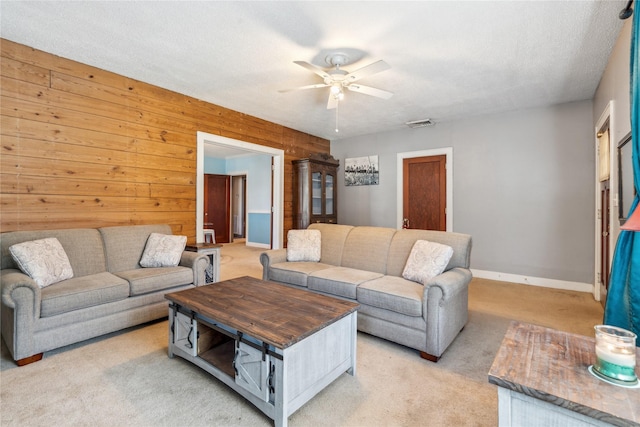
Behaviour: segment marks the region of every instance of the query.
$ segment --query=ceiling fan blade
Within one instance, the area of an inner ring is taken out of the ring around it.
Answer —
[[[320,84],[315,84],[298,87],[294,88],[284,89],[279,90],[281,93],[293,91],[310,89],[321,88],[329,86],[329,85],[322,83]]]
[[[326,71],[321,68],[307,62],[303,61],[294,61],[294,63],[299,65],[309,70],[318,75],[324,79],[326,78],[330,78],[330,76]]]
[[[333,94],[329,93],[329,96],[327,104],[327,109],[333,109],[337,108],[339,102]]]
[[[351,84],[347,86],[349,90],[360,93],[373,96],[384,99],[388,99],[392,97],[394,93],[383,90],[367,86],[356,84]]]
[[[349,82],[354,82],[365,77],[384,71],[391,68],[387,63],[382,60],[373,63],[352,72],[345,76],[345,80]]]

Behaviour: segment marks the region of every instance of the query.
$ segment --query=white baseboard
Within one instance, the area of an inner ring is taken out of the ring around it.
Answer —
[[[544,287],[558,289],[575,291],[593,293],[593,284],[587,283],[566,281],[560,280],[525,276],[514,274],[496,272],[472,269],[472,273],[474,277],[500,281]]]
[[[245,245],[251,247],[255,247],[260,248],[269,249],[272,247],[268,244],[260,243],[246,241]]]

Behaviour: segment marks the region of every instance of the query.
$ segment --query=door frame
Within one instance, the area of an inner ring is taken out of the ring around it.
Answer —
[[[598,134],[608,121],[609,135],[609,160],[610,164],[609,173],[609,188],[610,192],[609,203],[609,211],[611,215],[609,219],[609,267],[611,267],[615,246],[620,229],[618,214],[618,176],[616,156],[617,142],[615,138],[614,119],[614,101],[610,100],[606,106],[596,124],[594,128],[593,138],[595,163],[594,176],[594,192],[595,204],[594,227],[594,263],[593,294],[595,301],[601,301],[602,297],[600,275],[602,274],[600,257],[602,256],[601,239],[603,230],[601,224],[602,207],[601,196],[601,184],[599,180],[600,161],[598,151],[599,147]]]
[[[200,243],[204,242],[203,224],[204,192],[204,144],[210,143],[238,148],[251,152],[270,155],[273,159],[272,176],[273,180],[272,191],[271,224],[272,234],[271,249],[279,249],[283,247],[284,212],[284,150],[269,147],[225,137],[200,131],[197,131],[196,185],[196,241]]]
[[[403,210],[403,160],[409,158],[424,157],[442,155],[446,155],[446,231],[453,231],[453,147],[444,147],[442,148],[432,149],[416,151],[397,153],[397,211],[396,226],[398,229],[402,228]]]

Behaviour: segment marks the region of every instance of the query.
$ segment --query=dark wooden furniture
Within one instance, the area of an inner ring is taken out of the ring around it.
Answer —
[[[294,227],[298,229],[306,229],[310,223],[337,223],[337,170],[340,162],[328,154],[316,154],[307,158],[293,161],[294,169]]]
[[[574,425],[602,426],[607,425],[640,426],[640,390],[621,387],[609,384],[593,376],[587,368],[595,363],[595,338],[572,334],[529,324],[512,322],[506,334],[488,375],[489,382],[499,386],[499,426],[520,425],[567,426]],[[640,361],[640,348],[636,356]]]
[[[321,390],[345,372],[355,375],[356,361],[356,318],[359,304],[249,277],[242,277],[165,295],[171,303],[169,309],[169,357],[179,356],[200,367],[230,387],[275,421],[275,426],[286,426],[288,417]]]

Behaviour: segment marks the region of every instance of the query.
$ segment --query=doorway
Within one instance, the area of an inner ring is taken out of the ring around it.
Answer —
[[[213,230],[216,243],[229,243],[232,241],[230,232],[231,200],[231,177],[226,175],[210,174],[204,174],[204,229]]]
[[[246,206],[246,183],[247,179],[246,175],[231,176],[232,199],[231,203],[232,227],[232,240],[240,239],[246,237],[246,222],[245,218]]]
[[[610,268],[609,264],[610,254],[609,236],[610,230],[610,210],[609,203],[610,197],[609,180],[602,183],[601,194],[601,219],[600,223],[602,232],[600,242],[601,247],[600,266],[601,275],[599,284],[600,288],[600,301],[602,306],[604,307],[608,291]]]
[[[604,307],[606,300],[606,295],[608,291],[611,257],[611,244],[610,240],[611,230],[611,199],[610,195],[611,181],[611,159],[610,128],[610,119],[608,115],[598,127],[596,132],[597,174],[597,178],[598,182],[597,187],[599,203],[597,219],[599,217],[599,239],[596,243],[597,251],[599,255],[597,262],[599,266],[595,267],[600,271],[597,274],[594,293],[596,298]]]
[[[446,231],[446,155],[431,156],[407,158],[403,159],[403,228]]]
[[[449,147],[444,148],[407,152],[397,154],[397,228],[403,228],[405,215],[405,191],[404,180],[406,172],[405,160],[410,160],[407,162],[410,166],[414,161],[408,159],[428,158],[442,156],[440,159],[444,158],[444,165],[438,159],[437,168],[444,167],[444,173],[438,168],[438,182],[440,187],[444,186],[442,193],[438,197],[444,196],[444,201],[438,202],[443,205],[444,214],[437,219],[444,222],[437,228],[443,228],[447,231],[453,231],[453,149]],[[421,169],[433,169],[437,163],[432,163],[425,168],[419,167]],[[419,228],[418,224],[411,224],[411,219],[409,222],[409,228]]]
[[[619,232],[619,224],[614,214],[612,219],[612,213],[617,211],[613,208],[617,205],[619,196],[615,191],[618,183],[613,153],[615,144],[611,144],[611,136],[615,134],[612,118],[614,113],[613,108],[613,102],[609,102],[599,119],[594,130],[595,149],[595,205],[595,268],[593,292],[595,300],[605,305],[614,246]]]
[[[196,182],[196,241],[200,243],[204,242],[204,151],[205,143],[227,147],[231,147],[253,153],[266,154],[272,157],[273,164],[272,171],[272,205],[269,212],[272,237],[269,247],[275,249],[283,248],[283,239],[284,217],[283,211],[284,199],[284,150],[269,147],[198,131],[197,135]],[[267,247],[259,244],[253,245],[250,239],[250,233],[246,233],[247,237],[246,245],[252,246]],[[245,223],[246,227],[250,225]]]

